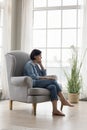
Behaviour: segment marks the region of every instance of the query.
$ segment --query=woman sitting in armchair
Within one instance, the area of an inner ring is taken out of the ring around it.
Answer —
[[[41,51],[37,49],[36,49],[32,50],[32,51],[30,55],[30,59],[32,59],[26,63],[24,67],[24,75],[30,76],[32,78],[33,82],[33,86],[34,88],[36,87],[48,89],[50,91],[52,104],[53,110],[52,114],[54,115],[61,116],[65,116],[65,114],[61,112],[61,111],[57,109],[57,105],[58,97],[59,95],[60,100],[62,105],[67,105],[65,106],[73,107],[73,105],[65,99],[62,93],[62,92],[61,88],[59,84],[56,80],[57,77],[54,75],[46,75],[46,71],[43,66],[42,63],[41,59],[42,59],[41,55]]]

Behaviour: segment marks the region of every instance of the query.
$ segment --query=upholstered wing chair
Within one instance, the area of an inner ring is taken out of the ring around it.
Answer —
[[[33,105],[34,111],[34,115],[36,115],[36,104],[39,103],[43,102],[50,101],[50,94],[49,90],[41,88],[33,88],[32,85],[32,79],[28,76],[23,76],[23,69],[25,64],[29,59],[29,55],[27,53],[17,50],[15,51],[10,52],[5,55],[6,57],[7,73],[8,78],[9,92],[10,109],[11,111],[12,109],[13,101],[16,101],[28,103],[32,103]]]

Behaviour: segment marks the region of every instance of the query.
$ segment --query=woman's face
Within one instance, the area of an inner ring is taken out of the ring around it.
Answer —
[[[41,54],[37,56],[35,56],[35,61],[38,63],[40,63],[42,58]]]

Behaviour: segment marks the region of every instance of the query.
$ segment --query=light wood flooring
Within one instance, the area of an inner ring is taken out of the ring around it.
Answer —
[[[9,128],[11,126],[16,126],[20,127],[20,130],[21,130],[21,127],[32,128],[32,130],[35,128],[39,129],[40,130],[86,130],[87,128],[87,102],[81,101],[77,104],[74,105],[76,106],[72,108],[65,106],[64,105],[63,111],[66,115],[65,117],[53,116],[52,115],[52,109],[51,102],[47,102],[38,104],[37,107],[37,113],[35,117],[32,113],[32,105],[30,104],[15,102],[14,103],[14,107],[12,111],[9,110],[9,102],[8,100],[6,101],[0,101],[0,130],[2,129]],[[60,101],[58,106],[59,108],[60,106]]]

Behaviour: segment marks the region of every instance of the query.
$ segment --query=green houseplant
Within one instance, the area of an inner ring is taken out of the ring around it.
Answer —
[[[72,103],[77,103],[79,100],[79,94],[82,84],[82,77],[80,72],[81,70],[82,65],[86,52],[86,50],[83,56],[82,60],[79,64],[78,57],[78,50],[73,46],[71,47],[73,51],[72,54],[71,67],[70,74],[69,74],[64,71],[66,76],[67,82],[68,97],[69,101]]]

